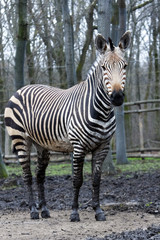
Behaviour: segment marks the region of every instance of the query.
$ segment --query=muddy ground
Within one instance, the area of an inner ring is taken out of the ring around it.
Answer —
[[[4,240],[13,239],[28,240],[30,239],[35,240],[52,239],[58,240],[62,239],[67,240],[94,240],[141,240],[145,239],[156,240],[160,239],[160,171],[146,173],[135,173],[133,174],[127,173],[117,177],[113,176],[111,177],[103,176],[101,183],[101,193],[100,197],[102,206],[106,214],[107,222],[96,222],[93,211],[91,207],[91,175],[84,176],[84,183],[80,195],[80,215],[81,221],[77,223],[71,223],[69,220],[71,206],[72,192],[72,180],[71,176],[55,177],[47,177],[45,186],[48,205],[51,215],[51,219],[30,220],[26,196],[26,191],[21,177],[13,176],[6,180],[0,180],[0,239]]]

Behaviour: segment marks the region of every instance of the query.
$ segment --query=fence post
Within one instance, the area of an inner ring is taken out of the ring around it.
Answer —
[[[2,158],[2,154],[1,147],[0,148],[0,178],[7,178],[8,177],[8,173],[5,165]]]
[[[143,129],[143,122],[142,113],[140,112],[138,112],[138,117],[139,127],[140,141],[140,153],[144,153],[144,144]],[[141,109],[141,105],[139,103],[138,105],[139,111]],[[142,158],[143,160],[145,159],[143,158]]]
[[[5,155],[10,155],[11,153],[10,147],[11,143],[11,141],[8,133],[5,127]]]

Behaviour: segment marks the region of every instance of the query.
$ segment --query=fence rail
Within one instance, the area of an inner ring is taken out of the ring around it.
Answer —
[[[135,150],[131,149],[126,151],[127,157],[128,158],[138,158],[142,159],[149,158],[160,158],[160,149],[156,148],[157,149],[154,148],[150,149],[139,149]],[[71,156],[70,154],[66,154],[60,153],[51,152],[50,155],[51,155],[51,159],[50,162],[53,163],[57,163],[55,164],[62,163],[66,163],[71,162]],[[3,161],[7,164],[9,164],[18,163],[18,159],[16,155],[4,155],[3,157]],[[37,160],[37,153],[31,153],[31,159],[36,162]],[[91,161],[92,157],[91,153],[89,153],[88,155],[87,153],[85,160],[87,161]],[[113,156],[113,159],[116,159],[116,152],[114,151],[112,152]]]
[[[66,153],[54,152],[50,152],[50,156],[51,156],[50,162],[55,163],[62,163],[71,162],[71,154]],[[16,155],[14,154],[10,155],[4,155],[3,157],[3,161],[7,164],[18,163],[18,159]],[[30,156],[33,161],[37,161],[37,153],[31,153]],[[86,161],[90,161],[92,157],[90,153],[86,155],[85,159]]]
[[[149,100],[144,100],[133,102],[128,102],[124,103],[124,106],[130,106],[143,104],[154,103],[152,104],[156,103],[160,103],[160,99],[151,99]]]

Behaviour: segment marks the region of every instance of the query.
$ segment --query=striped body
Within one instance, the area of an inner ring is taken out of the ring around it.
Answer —
[[[104,214],[100,207],[99,200],[99,190],[102,164],[108,152],[110,140],[115,131],[116,126],[113,105],[119,106],[123,103],[124,97],[123,93],[126,76],[124,54],[124,50],[128,47],[130,39],[130,33],[126,32],[122,37],[118,47],[114,47],[110,38],[109,43],[99,34],[96,39],[96,46],[100,53],[100,55],[92,66],[85,81],[78,84],[66,90],[56,88],[42,85],[29,85],[22,88],[15,93],[10,99],[5,110],[5,117],[6,127],[12,140],[13,151],[17,154],[23,170],[23,175],[27,188],[31,218],[36,219],[40,217],[36,205],[32,188],[32,176],[30,166],[30,151],[32,143],[36,146],[38,158],[37,163],[36,177],[38,190],[39,205],[41,209],[41,216],[44,218],[50,217],[46,204],[44,189],[45,173],[49,160],[49,150],[64,152],[73,152],[73,200],[71,217],[71,221],[79,221],[78,206],[78,201],[79,191],[83,181],[83,164],[86,153],[92,152],[92,183],[93,187],[92,204],[96,214],[96,220],[103,221],[106,219]]]
[[[5,118],[7,129],[13,140],[13,148],[15,152],[22,149],[21,156],[24,148],[25,150],[25,139],[29,137],[35,142],[43,147],[53,151],[70,152],[74,150],[81,153],[82,151],[86,153],[93,150],[104,141],[109,141],[115,130],[115,118],[113,108],[107,95],[103,88],[102,81],[98,80],[102,78],[102,70],[101,70],[98,62],[96,61],[89,74],[87,80],[69,89],[64,90],[42,85],[30,85],[18,90],[14,96],[12,96],[5,111]],[[19,140],[19,136],[23,138]],[[97,71],[99,75],[95,73]]]

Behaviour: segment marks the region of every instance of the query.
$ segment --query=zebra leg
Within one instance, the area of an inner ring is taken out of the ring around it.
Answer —
[[[50,216],[49,210],[47,209],[46,204],[44,188],[45,176],[45,171],[48,165],[49,161],[49,154],[48,150],[42,149],[38,148],[40,149],[37,149],[38,159],[37,163],[36,176],[38,192],[39,206],[41,210],[41,214],[42,218],[49,218]]]
[[[80,221],[78,210],[78,200],[80,188],[82,186],[83,180],[83,169],[84,157],[82,158],[74,158],[73,156],[73,197],[72,212],[70,216],[70,217],[71,222],[76,222]]]
[[[97,221],[106,221],[106,219],[105,215],[103,211],[100,207],[99,199],[100,185],[101,177],[102,165],[105,158],[107,156],[108,148],[107,149],[106,145],[104,149],[103,146],[102,146],[97,149],[97,150],[93,152],[92,163],[92,183],[93,187],[92,198],[92,204],[93,208],[95,211],[95,217]]]
[[[36,205],[33,194],[32,183],[32,176],[30,166],[30,146],[28,149],[26,146],[26,149],[22,151],[17,150],[18,158],[20,163],[22,167],[23,175],[24,182],[27,188],[29,202],[30,214],[31,219],[39,219],[39,214],[37,210]]]

